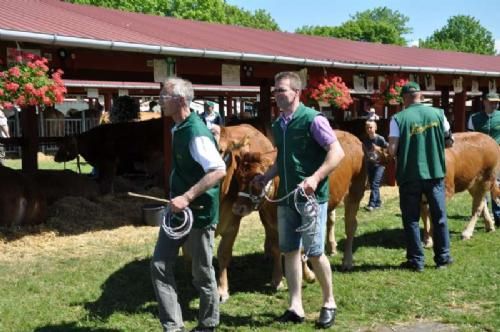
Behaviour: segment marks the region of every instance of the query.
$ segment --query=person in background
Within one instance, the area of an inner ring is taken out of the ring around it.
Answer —
[[[210,101],[206,101],[204,105],[204,112],[201,116],[203,120],[203,121],[209,129],[211,129],[213,125],[222,125],[222,123],[220,115],[214,111],[214,102]]]
[[[500,145],[500,111],[498,108],[500,100],[500,96],[496,92],[491,92],[483,95],[483,110],[479,112],[472,114],[469,119],[467,128],[468,130],[481,132],[490,136]],[[491,202],[495,224],[496,227],[500,227],[500,206],[496,204],[495,199]],[[497,183],[499,180],[499,174],[497,174]]]
[[[397,171],[396,176],[399,187],[401,213],[406,241],[406,260],[400,267],[417,272],[424,271],[424,253],[420,237],[420,229],[419,225],[421,200],[424,194],[427,200],[433,226],[434,260],[437,268],[445,268],[453,262],[450,252],[450,240],[447,221],[444,180],[446,168],[445,163],[445,137],[449,133],[450,129],[443,110],[421,104],[420,86],[414,82],[409,82],[400,89],[405,109],[393,116],[390,123],[389,146],[389,152],[392,156],[397,158]]]
[[[10,136],[10,135],[7,118],[4,112],[3,106],[0,106],[0,137],[5,138],[11,137]],[[4,165],[4,160],[6,156],[5,148],[3,144],[1,142],[0,144],[0,165]]]
[[[310,260],[322,290],[322,305],[316,327],[327,328],[334,324],[337,306],[333,295],[332,274],[330,263],[324,252],[329,187],[328,176],[339,164],[344,156],[344,152],[327,119],[321,113],[300,104],[301,79],[295,72],[282,72],[275,76],[274,96],[282,115],[272,124],[272,131],[278,154],[275,163],[262,175],[255,177],[253,182],[262,189],[268,181],[279,174],[281,180],[279,184],[278,193],[279,200],[300,187],[309,195],[314,194],[318,205],[317,213],[313,216],[303,215],[305,213],[296,209],[293,196],[278,203],[278,229],[280,250],[284,253],[285,276],[287,281],[289,296],[289,307],[278,319],[279,322],[303,323],[305,315],[302,300],[301,244],[303,245],[306,258]],[[297,228],[315,222],[314,231],[297,232]],[[305,204],[299,204],[299,210],[304,208]]]
[[[216,144],[213,136],[196,113],[192,112],[189,107],[194,95],[192,84],[188,81],[178,78],[168,78],[160,93],[159,100],[164,116],[170,116],[175,124],[172,130],[172,169],[170,177],[170,208],[173,214],[181,212],[190,206],[193,216],[193,227],[184,238],[173,239],[160,227],[158,238],[151,261],[151,275],[154,289],[159,308],[159,318],[164,331],[184,331],[184,325],[175,282],[174,267],[180,246],[184,244],[191,256],[193,284],[199,293],[200,300],[198,315],[198,326],[192,331],[203,332],[214,331],[219,322],[219,298],[213,265],[212,266],[215,229],[219,216],[219,183],[226,174],[225,164],[217,150]]]
[[[368,160],[367,164],[368,176],[371,191],[368,204],[364,209],[370,212],[381,207],[380,186],[383,176],[385,170],[385,166],[380,164],[377,160]],[[377,123],[373,120],[367,120],[365,124],[365,128],[367,136],[363,141],[363,144],[366,150],[372,150],[375,146],[383,148],[387,148],[388,144],[382,135],[377,134]]]

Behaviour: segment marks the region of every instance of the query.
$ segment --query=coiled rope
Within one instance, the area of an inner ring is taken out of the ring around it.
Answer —
[[[163,220],[161,225],[163,230],[168,237],[174,240],[181,239],[189,233],[192,227],[193,223],[193,217],[192,210],[188,207],[182,210],[183,218],[179,218],[175,215],[179,215],[171,212],[170,206],[167,206],[165,209]],[[180,225],[178,222],[181,220]]]
[[[310,195],[306,194],[304,188],[299,186],[286,195],[281,198],[273,200],[267,196],[267,194],[264,195],[265,199],[270,202],[277,203],[283,201],[289,197],[293,194],[294,204],[296,210],[301,216],[306,218],[309,222],[295,229],[295,231],[303,233],[307,231],[311,231],[307,234],[312,235],[313,241],[306,252],[302,256],[302,261],[307,262],[310,251],[314,244],[315,239],[315,235],[318,231],[318,223],[319,205],[316,198],[315,194],[313,193]],[[305,201],[303,209],[299,209],[299,200],[301,197],[305,198]]]

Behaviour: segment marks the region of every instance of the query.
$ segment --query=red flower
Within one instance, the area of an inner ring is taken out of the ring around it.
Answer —
[[[302,96],[304,102],[312,101],[329,103],[329,104],[341,109],[347,109],[352,102],[353,102],[348,88],[339,76],[329,75],[329,76],[310,80],[307,88]]]
[[[63,71],[57,70],[49,77],[48,59],[32,54],[26,54],[21,51],[13,50],[10,55],[14,57],[17,62],[10,68],[0,73],[0,105],[8,107],[15,103],[19,106],[34,105],[52,105],[63,101],[66,90],[62,77]]]

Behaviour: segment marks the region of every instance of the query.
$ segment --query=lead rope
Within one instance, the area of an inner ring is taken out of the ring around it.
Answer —
[[[303,217],[305,217],[308,222],[298,228],[294,231],[303,233],[307,231],[310,231],[309,235],[314,235],[312,236],[313,241],[306,252],[302,255],[302,259],[305,263],[307,261],[309,252],[313,245],[315,237],[314,236],[317,232],[319,207],[315,194],[313,193],[310,195],[306,194],[303,187],[299,186],[283,197],[278,199],[274,200],[268,197],[266,192],[264,195],[265,199],[270,202],[275,203],[282,202],[293,194],[294,200],[294,205],[297,212]],[[299,196],[306,198],[303,209],[300,209],[298,205]]]
[[[168,237],[174,240],[180,239],[187,235],[190,231],[192,227],[193,221],[193,217],[192,210],[188,207],[182,210],[183,215],[183,219],[180,225],[175,226],[172,221],[172,219],[181,220],[175,216],[171,211],[169,205],[165,209],[163,220],[161,225],[163,230]]]

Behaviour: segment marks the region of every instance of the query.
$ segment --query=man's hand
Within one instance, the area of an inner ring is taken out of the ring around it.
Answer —
[[[304,190],[304,191],[307,195],[311,195],[312,194],[316,191],[319,181],[316,176],[313,175],[305,179],[298,185],[301,186]]]
[[[173,198],[170,202],[170,208],[173,213],[178,213],[182,211],[187,207],[189,206],[189,201],[187,197],[183,195]]]

